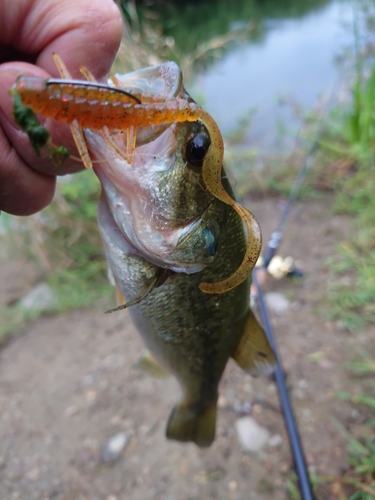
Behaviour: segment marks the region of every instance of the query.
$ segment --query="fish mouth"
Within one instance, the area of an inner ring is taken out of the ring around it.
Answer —
[[[116,235],[120,235],[132,251],[154,265],[177,272],[194,273],[201,271],[213,261],[218,243],[219,228],[209,208],[213,197],[202,188],[201,174],[188,167],[185,152],[186,142],[192,133],[194,124],[174,123],[167,125],[153,126],[136,129],[136,142],[132,157],[128,159],[126,145],[129,138],[122,130],[112,136],[115,145],[123,154],[118,154],[108,141],[100,134],[91,130],[85,130],[85,137],[92,155],[99,163],[95,163],[94,170],[100,181],[103,189],[101,206],[112,215],[102,218],[98,215],[99,224],[108,224],[116,227]],[[115,76],[124,89],[152,95],[158,98],[178,97],[191,100],[183,87],[181,71],[174,63],[165,63],[157,67],[143,69],[132,74]],[[101,227],[102,233],[106,229]]]
[[[216,221],[206,217],[208,210],[191,221],[180,227],[171,231],[153,229],[146,232],[148,238],[144,238],[132,228],[128,231],[124,231],[124,226],[119,225],[114,215],[104,189],[98,211],[98,223],[104,240],[116,239],[118,243],[127,248],[129,253],[136,255],[159,267],[179,273],[193,274],[201,271],[213,261],[218,244],[218,230]],[[125,207],[123,199],[123,210],[129,214],[129,209]]]
[[[159,267],[189,274],[199,272],[212,262],[216,252],[219,230],[218,225],[210,211],[212,197],[202,190],[195,173],[187,172],[186,164],[178,158],[176,126],[172,125],[149,144],[136,148],[135,160],[130,164],[121,157],[114,155],[101,135],[89,130],[86,135],[90,148],[99,161],[93,168],[103,188],[103,196],[118,230],[135,251],[146,260]],[[201,204],[186,212],[175,210],[175,192],[177,197],[185,195],[186,185],[179,180],[185,180],[185,175],[191,176],[186,179],[194,195],[198,196]]]

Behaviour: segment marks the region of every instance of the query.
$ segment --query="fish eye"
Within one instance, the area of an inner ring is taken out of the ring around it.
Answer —
[[[205,132],[201,132],[196,135],[187,143],[186,150],[186,158],[188,162],[192,165],[196,167],[201,167],[204,159],[209,148],[211,143],[209,135]]]

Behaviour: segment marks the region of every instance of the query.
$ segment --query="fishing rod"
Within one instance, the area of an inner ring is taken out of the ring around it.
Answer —
[[[274,377],[277,388],[284,421],[288,433],[291,450],[298,479],[302,500],[314,500],[312,488],[307,468],[306,460],[302,444],[287,387],[281,360],[273,333],[261,285],[258,279],[257,273],[259,269],[267,269],[274,256],[281,242],[283,231],[291,209],[295,203],[301,190],[302,186],[311,167],[315,153],[319,146],[319,142],[323,128],[323,119],[321,119],[320,125],[313,142],[305,157],[293,186],[277,227],[270,237],[264,254],[262,266],[254,269],[252,276],[253,281],[256,291],[256,298],[264,329],[271,346],[275,353],[276,359],[276,367],[274,371]],[[287,274],[294,275],[302,275],[295,269]]]
[[[291,450],[293,456],[295,468],[299,482],[302,500],[313,500],[314,498],[310,481],[307,469],[306,461],[294,414],[287,387],[285,377],[277,347],[273,334],[266,305],[264,299],[262,289],[257,278],[257,271],[253,271],[252,276],[253,282],[256,288],[258,305],[263,325],[266,335],[275,354],[276,358],[276,366],[273,374],[277,386],[281,407],[286,428],[288,433]]]

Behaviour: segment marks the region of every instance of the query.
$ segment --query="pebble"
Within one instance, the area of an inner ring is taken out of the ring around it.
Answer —
[[[253,411],[255,415],[261,415],[262,411],[262,408],[260,404],[257,403],[253,405]]]
[[[305,390],[307,389],[309,385],[307,381],[305,379],[301,379],[300,381],[299,379],[298,385],[300,389]]]
[[[251,403],[247,402],[242,403],[238,402],[233,405],[233,409],[234,413],[235,413],[242,416],[250,413],[252,409],[252,407]]]
[[[277,389],[275,383],[272,383],[267,386],[266,390],[269,395],[272,396],[276,395],[277,391]]]
[[[19,301],[19,305],[24,308],[28,310],[32,310],[42,312],[50,309],[57,304],[57,295],[50,286],[45,283],[39,283],[34,287]]]
[[[219,408],[224,408],[226,407],[228,403],[226,398],[224,396],[220,395],[218,399],[218,403],[217,404]]]
[[[337,331],[342,332],[347,332],[348,330],[344,322],[342,321],[338,321],[334,323]]]
[[[357,419],[361,417],[361,416],[360,412],[356,409],[352,409],[351,411],[351,415],[352,417]]]
[[[296,389],[293,389],[293,396],[297,398],[302,400],[305,399],[305,392],[298,388],[294,388]]]
[[[85,396],[86,401],[90,404],[91,403],[95,402],[97,395],[96,391],[92,390],[88,390],[90,391],[86,391]]]
[[[35,481],[39,478],[40,474],[40,472],[39,468],[35,467],[35,468],[31,470],[26,474],[27,478],[33,481]]]
[[[314,465],[309,465],[308,468],[309,473],[312,474],[317,474],[317,467]]]
[[[95,438],[87,437],[83,442],[83,447],[87,449],[93,449],[97,448],[98,444],[97,439]]]
[[[72,405],[71,405],[64,410],[63,415],[68,418],[72,416],[78,412],[78,408],[76,406]]]
[[[278,315],[282,315],[290,306],[289,300],[282,294],[278,292],[270,292],[265,294],[264,298],[267,306],[270,310]]]
[[[101,454],[101,460],[105,463],[109,463],[114,461],[118,459],[125,448],[129,442],[129,435],[126,433],[118,433],[111,437],[107,442],[102,449]]]
[[[282,436],[278,434],[273,434],[268,440],[268,445],[271,447],[277,447],[281,445],[283,441]]]
[[[309,422],[312,414],[311,409],[307,408],[304,408],[302,411],[302,417],[305,422]]]
[[[290,470],[290,465],[286,462],[281,462],[279,466],[279,471],[284,474]]]
[[[257,452],[261,450],[266,444],[269,437],[269,431],[265,428],[259,425],[256,420],[251,417],[244,417],[236,420],[236,428],[239,441],[244,451],[253,452]]]
[[[18,458],[17,457],[12,459],[6,464],[6,475],[9,479],[14,481],[19,479],[23,476],[24,468],[23,462]]]
[[[237,490],[238,485],[236,481],[233,480],[229,482],[228,487],[229,490],[234,492],[235,491]]]
[[[90,373],[85,376],[82,382],[83,385],[85,386],[89,386],[89,385],[93,384],[94,380],[95,380],[95,376],[94,375]]]
[[[247,382],[245,382],[243,387],[245,392],[248,394],[252,394],[253,390],[251,383]]]

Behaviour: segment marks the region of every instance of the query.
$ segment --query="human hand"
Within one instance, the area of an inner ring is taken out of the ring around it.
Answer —
[[[16,124],[12,115],[13,101],[9,94],[9,90],[19,75],[24,74],[47,78],[59,76],[52,57],[53,51],[60,55],[74,78],[82,78],[78,68],[85,64],[99,81],[104,78],[111,66],[121,40],[122,28],[121,15],[113,0],[0,0],[0,209],[15,215],[29,215],[40,210],[50,203],[55,190],[55,176],[82,170],[82,164],[70,158],[60,167],[56,167],[49,158],[42,158],[37,155],[31,145],[27,136]],[[40,121],[48,129],[54,144],[66,146],[71,153],[78,157],[68,125],[54,123],[50,120]]]

